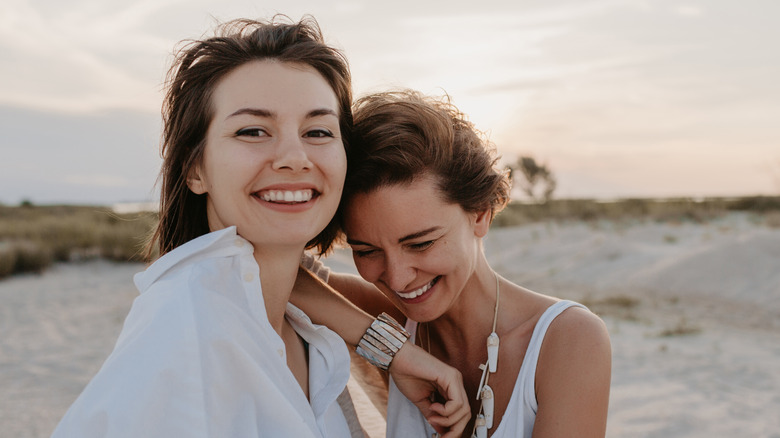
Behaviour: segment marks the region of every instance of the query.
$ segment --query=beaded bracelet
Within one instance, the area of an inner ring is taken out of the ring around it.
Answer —
[[[373,322],[361,339],[356,349],[357,353],[366,359],[373,365],[384,370],[388,369],[396,353],[408,339],[410,335],[402,326],[386,313],[381,313]]]

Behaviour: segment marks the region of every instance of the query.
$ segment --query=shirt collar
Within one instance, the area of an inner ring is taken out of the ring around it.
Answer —
[[[134,282],[141,294],[164,275],[184,263],[203,258],[253,252],[253,247],[247,240],[238,235],[235,226],[226,228],[205,234],[189,241],[175,248],[158,259],[144,271],[137,273],[134,277]]]

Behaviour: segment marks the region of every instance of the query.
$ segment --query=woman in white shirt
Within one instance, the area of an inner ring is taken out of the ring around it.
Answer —
[[[609,338],[602,321],[579,304],[536,293],[500,277],[489,265],[481,243],[493,218],[508,202],[509,180],[495,165],[494,152],[469,121],[448,101],[428,98],[409,90],[364,96],[353,107],[355,121],[342,209],[343,229],[359,274],[366,280],[332,272],[327,283],[369,313],[388,312],[405,322],[417,344],[462,372],[471,410],[464,437],[603,437],[605,433],[610,381],[611,354]],[[391,375],[387,420],[388,437],[435,437],[434,429],[400,392]],[[317,321],[328,324],[335,319],[351,321],[348,308],[335,306],[332,297],[304,289],[292,297]]]
[[[349,376],[349,355],[343,340],[325,327],[314,325],[304,313],[288,302],[305,247],[327,252],[336,230],[333,217],[340,200],[346,169],[346,147],[352,120],[349,68],[343,54],[326,45],[313,18],[296,23],[240,20],[224,24],[213,37],[188,43],[181,49],[169,74],[164,109],[162,186],[160,222],[152,240],[162,257],[134,279],[139,291],[113,352],[58,425],[54,437],[347,437],[352,433],[339,400]],[[403,337],[386,318],[373,323],[398,337],[384,365],[398,352],[391,371],[405,383],[420,407],[452,420],[444,426],[462,425],[466,409],[458,373],[448,367],[440,368]],[[438,390],[450,403],[431,405],[427,397]],[[348,335],[348,341],[357,345],[363,333]],[[373,318],[358,315],[368,325]]]

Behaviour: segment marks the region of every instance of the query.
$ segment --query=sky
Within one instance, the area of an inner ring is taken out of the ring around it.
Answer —
[[[0,4],[0,204],[13,205],[25,200],[38,204],[62,203],[101,204],[148,201],[158,199],[160,116],[164,77],[180,40],[203,37],[218,23],[235,18],[267,18],[279,12],[296,19],[307,13],[317,18],[328,43],[342,49],[350,60],[355,96],[402,86],[435,95],[446,94],[495,145],[504,164],[527,154],[548,165],[558,181],[555,197],[577,198],[742,196],[780,194],[780,26],[780,2],[773,0],[609,0],[405,1],[384,2],[287,0],[283,1],[205,0],[3,0]]]

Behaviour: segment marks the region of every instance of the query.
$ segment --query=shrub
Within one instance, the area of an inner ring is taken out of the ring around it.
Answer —
[[[14,269],[16,262],[16,254],[13,250],[10,244],[6,242],[2,242],[0,245],[0,279],[10,275],[14,273]]]
[[[106,208],[96,207],[59,206],[11,207],[0,206],[0,242],[7,242],[3,254],[1,272],[5,272],[14,256],[12,273],[23,271],[40,271],[54,261],[67,261],[86,258],[103,257],[118,261],[138,261],[142,259],[142,247],[147,237],[157,222],[157,215],[150,213],[116,214]]]
[[[51,249],[40,244],[27,241],[23,241],[13,244],[16,255],[16,262],[14,268],[14,273],[19,273],[32,272],[39,273],[52,264],[53,258]]]

